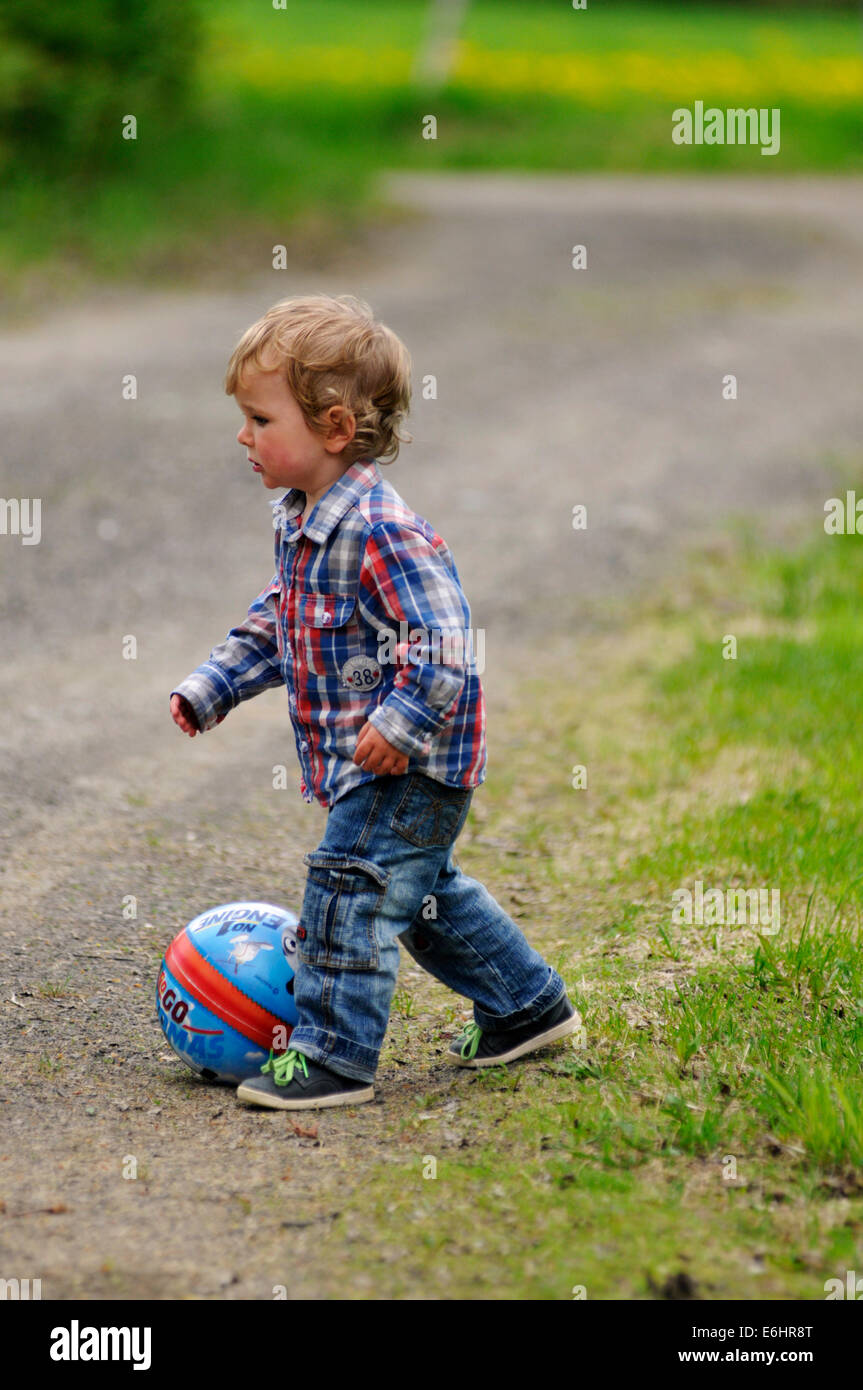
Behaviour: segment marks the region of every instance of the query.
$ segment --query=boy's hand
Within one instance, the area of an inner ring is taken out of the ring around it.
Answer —
[[[406,771],[409,760],[409,756],[390,744],[368,720],[360,732],[352,761],[366,770],[382,776],[390,774],[401,775]]]
[[[174,721],[182,731],[193,737],[199,732],[196,715],[193,708],[185,698],[178,694],[174,694],[171,699],[171,713]]]
[[[171,699],[171,713],[175,722],[182,731],[193,737],[200,731],[195,712],[189,701],[179,694],[174,694]],[[221,723],[225,716],[223,714],[216,723]]]

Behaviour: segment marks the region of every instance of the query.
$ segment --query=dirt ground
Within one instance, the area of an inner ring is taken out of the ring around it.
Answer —
[[[40,544],[0,534],[2,761],[0,788],[0,1277],[42,1278],[43,1298],[269,1298],[302,1262],[301,1297],[387,1296],[385,1260],[376,1287],[346,1289],[343,1252],[327,1241],[328,1224],[362,1183],[365,1169],[391,1155],[402,1106],[432,1096],[442,1145],[461,1145],[469,1128],[471,1077],[441,1060],[458,1000],[402,962],[421,1007],[408,1021],[394,1015],[372,1105],[300,1119],[239,1107],[230,1090],[200,1084],[171,1053],[156,1023],[153,986],[163,949],[185,922],[208,905],[249,897],[300,904],[304,853],[318,842],[326,812],[302,802],[287,709],[278,691],[247,704],[211,734],[188,741],[170,722],[168,692],[222,640],[272,572],[270,501],[233,438],[241,417],[220,384],[238,334],[274,299],[310,290],[359,293],[405,339],[415,363],[414,440],[385,476],[448,540],[485,645],[490,777],[495,777],[495,722],[542,660],[544,636],[572,633],[572,667],[559,673],[578,692],[578,630],[601,601],[639,593],[720,539],[729,515],[745,516],[766,539],[806,508],[818,518],[837,474],[858,451],[863,423],[863,181],[392,176],[386,188],[393,210],[322,266],[306,262],[232,289],[103,292],[0,334],[3,496],[42,499]],[[463,842],[482,834],[482,789]],[[289,790],[272,790],[272,765],[287,764]],[[724,374],[737,375],[739,399],[722,400]],[[572,530],[572,507],[587,505],[587,531]],[[587,246],[587,269],[571,268],[573,245]],[[138,399],[122,399],[123,376],[137,376]],[[136,1182],[121,1176],[129,1155],[140,1165]],[[422,399],[425,377],[436,377],[437,399]],[[136,660],[122,657],[127,635],[137,638]],[[521,924],[541,949],[541,922]]]

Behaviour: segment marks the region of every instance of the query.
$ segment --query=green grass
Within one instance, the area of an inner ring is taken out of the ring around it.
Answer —
[[[536,0],[471,0],[462,37],[493,49],[522,48],[551,53],[578,50],[611,52],[630,47],[696,53],[713,48],[756,56],[780,42],[802,44],[811,54],[832,54],[861,41],[859,17],[854,11],[815,12],[807,8],[771,10],[714,4],[617,4],[574,15],[568,4],[540,3]],[[414,48],[423,34],[428,5],[426,0],[372,0],[361,8],[350,0],[322,0],[313,8],[301,0],[289,0],[284,12],[262,8],[258,0],[216,0],[209,6],[209,32],[219,41],[242,43],[250,34],[272,41],[276,35],[299,44],[337,43],[355,45],[377,54],[383,45]]]
[[[693,571],[691,592],[665,595],[579,644],[582,683],[529,679],[494,737],[504,752],[477,801],[484,808],[480,838],[472,810],[458,862],[499,894],[510,862],[482,842],[493,837],[520,844],[531,940],[560,969],[584,1021],[584,1035],[524,1062],[473,1074],[439,1068],[422,1099],[393,1120],[391,1160],[368,1174],[332,1231],[335,1245],[347,1244],[355,1296],[368,1294],[382,1259],[390,1263],[391,1296],[569,1299],[580,1285],[590,1298],[663,1298],[685,1274],[703,1298],[821,1299],[825,1280],[860,1267],[863,1247],[863,960],[861,948],[863,790],[857,752],[863,643],[863,537],[827,537],[815,517],[811,535],[794,554],[765,554],[744,538]],[[751,925],[674,924],[671,894],[700,878],[706,886],[767,886],[781,890],[780,928],[772,936]],[[421,1008],[390,1040],[387,1057],[404,1057],[429,1014]],[[589,790],[573,791],[565,773],[576,760],[588,765]],[[739,631],[737,661],[722,659],[722,640]],[[563,670],[548,651],[527,669]],[[429,1157],[436,1157],[436,1178],[422,1176]]]
[[[600,6],[581,13],[563,6],[473,0],[463,36],[468,62],[443,92],[430,94],[411,85],[411,65],[423,31],[425,4],[320,0],[313,6],[293,0],[286,13],[255,3],[220,0],[204,8],[206,33],[192,113],[178,121],[157,110],[138,112],[139,138],[134,143],[106,133],[105,167],[100,176],[52,178],[31,166],[6,171],[0,218],[0,263],[23,300],[60,281],[72,291],[94,274],[119,279],[204,281],[269,268],[273,245],[281,241],[303,249],[350,237],[375,208],[374,175],[382,168],[577,172],[584,170],[775,173],[859,170],[863,164],[863,102],[860,98],[861,34],[857,15],[765,12],[717,6]],[[753,146],[674,146],[670,140],[671,110],[698,97],[715,104],[782,106],[782,147],[778,156],[767,159]],[[582,63],[572,89],[556,90],[561,62]],[[430,112],[438,119],[438,140],[421,139],[421,119]],[[844,63],[842,80],[817,64]]]
[[[40,997],[46,999],[56,999],[63,998],[73,992],[70,988],[72,976],[66,975],[60,980],[47,980],[37,983],[37,992]]]

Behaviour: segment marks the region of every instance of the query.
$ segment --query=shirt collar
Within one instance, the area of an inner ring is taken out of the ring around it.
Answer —
[[[325,542],[337,524],[363,493],[383,479],[376,459],[356,461],[318,500],[303,527],[303,533],[315,542]],[[302,490],[291,488],[277,500],[271,502],[274,529],[284,529],[288,540],[299,534],[298,530],[289,531],[285,523],[305,510],[306,496]]]

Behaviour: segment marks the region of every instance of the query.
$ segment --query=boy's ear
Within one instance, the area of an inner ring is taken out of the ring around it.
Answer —
[[[327,443],[337,446],[339,450],[347,446],[352,440],[356,432],[356,419],[352,412],[342,405],[338,404],[330,407],[327,412],[326,417],[328,422],[327,437]]]

